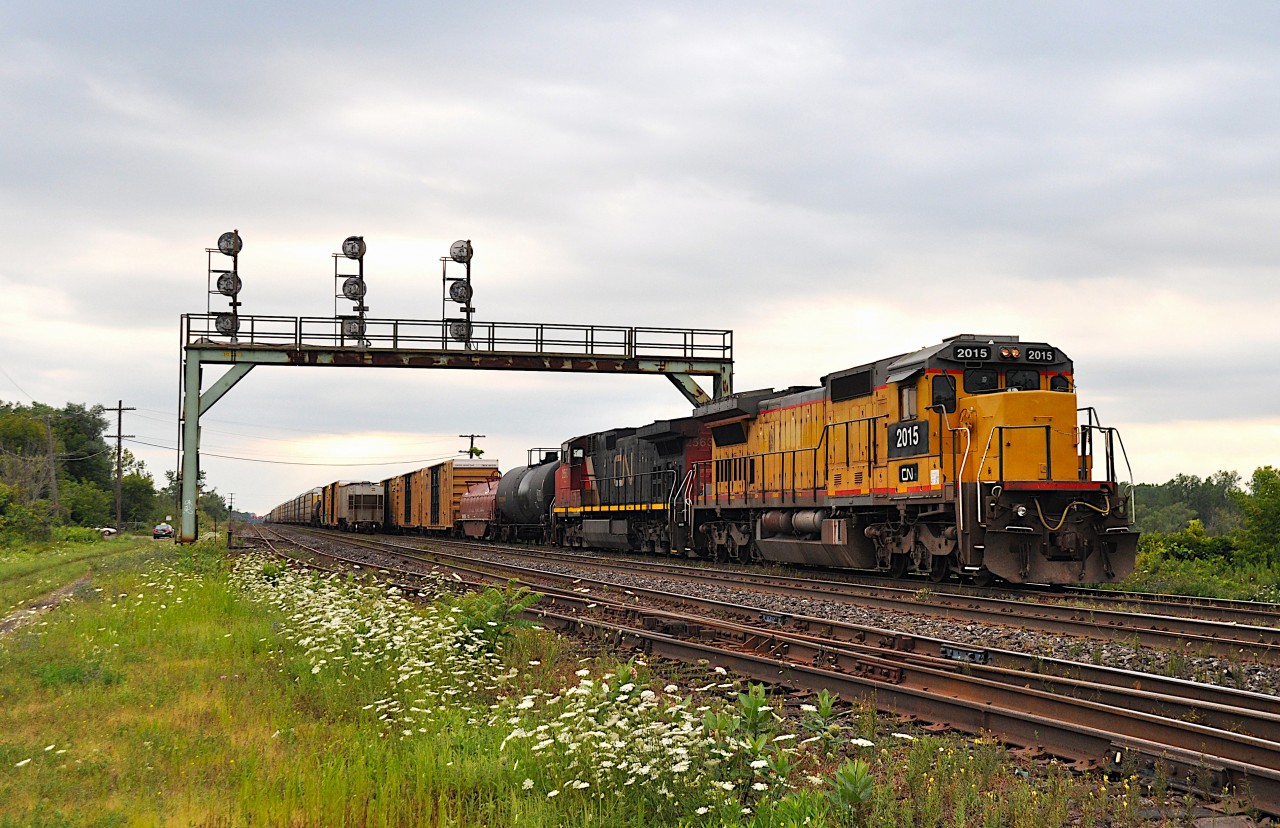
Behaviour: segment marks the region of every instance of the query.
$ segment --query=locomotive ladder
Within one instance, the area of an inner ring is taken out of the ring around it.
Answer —
[[[732,331],[669,328],[474,322],[461,340],[445,320],[362,319],[358,336],[344,329],[343,319],[239,315],[237,332],[229,336],[217,330],[217,314],[185,314],[181,317],[183,350],[180,444],[181,518],[177,541],[185,544],[197,539],[196,511],[200,437],[199,418],[257,365],[431,368],[665,375],[694,407],[732,394]],[[204,365],[227,365],[229,369],[201,394]],[[709,395],[694,378],[700,376],[712,377],[713,392]]]

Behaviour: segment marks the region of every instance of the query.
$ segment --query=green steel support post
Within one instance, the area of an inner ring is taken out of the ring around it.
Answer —
[[[183,435],[181,481],[182,502],[180,531],[176,540],[180,543],[192,543],[198,538],[197,513],[197,487],[199,472],[199,418],[255,366],[249,363],[236,363],[201,396],[200,392],[203,360],[200,355],[188,352],[185,357],[184,372]]]
[[[667,373],[666,376],[694,407],[710,402],[712,398],[698,385],[691,375],[682,373]]]
[[[177,543],[193,543],[197,538],[196,509],[199,451],[199,396],[202,373],[200,360],[187,355],[184,362],[183,385],[182,463],[180,472],[181,492],[181,510],[179,531],[176,539]]]

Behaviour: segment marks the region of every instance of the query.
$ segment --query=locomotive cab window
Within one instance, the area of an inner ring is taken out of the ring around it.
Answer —
[[[1022,390],[1039,390],[1040,386],[1040,376],[1038,371],[1025,369],[1012,369],[1007,372],[1006,379],[1006,388]]]
[[[956,409],[956,386],[955,377],[948,375],[935,375],[932,379],[932,406],[939,407],[947,413],[954,413]]]
[[[1050,390],[1058,392],[1069,392],[1071,389],[1070,379],[1063,375],[1059,374],[1050,378]]]
[[[997,369],[981,368],[979,369],[966,369],[963,376],[964,390],[968,393],[982,393],[998,390],[998,374]]]
[[[917,387],[913,384],[904,384],[899,387],[900,420],[913,420],[917,418]]]

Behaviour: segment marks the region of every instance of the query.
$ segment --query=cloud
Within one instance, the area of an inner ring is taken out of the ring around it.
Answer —
[[[0,138],[0,219],[12,242],[0,258],[0,358],[22,387],[46,403],[119,400],[176,418],[178,315],[226,304],[207,293],[207,248],[228,228],[242,231],[245,313],[325,317],[336,313],[333,254],[345,235],[364,234],[372,316],[427,319],[439,314],[440,258],[454,239],[471,238],[479,319],[734,329],[738,388],[791,385],[962,332],[1014,333],[1051,342],[1075,358],[1083,400],[1136,433],[1162,434],[1176,422],[1263,423],[1277,405],[1274,354],[1280,207],[1280,63],[1271,40],[1280,12],[1273,4],[1122,6],[1101,3],[820,5],[438,5],[234,4],[212,12],[128,2],[107,7],[62,2],[25,9],[0,36],[0,105],[11,115]],[[209,415],[299,429],[285,454],[301,457],[322,447],[305,434],[378,435],[409,452],[413,433],[489,432],[507,464],[533,444],[688,410],[664,379],[258,369]],[[304,475],[209,459],[211,481],[265,508],[292,494]],[[1160,462],[1196,474],[1216,470],[1222,456],[1199,442],[1162,445]],[[156,443],[172,440],[177,427],[142,421]],[[250,436],[226,451],[274,453]],[[172,465],[172,454],[154,449],[152,468]]]

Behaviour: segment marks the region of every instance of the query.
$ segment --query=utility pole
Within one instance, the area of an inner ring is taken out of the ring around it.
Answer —
[[[458,436],[462,438],[469,438],[470,442],[469,450],[461,450],[458,452],[473,457],[476,457],[475,440],[478,438],[485,438],[487,435],[479,434],[464,434]]]
[[[56,474],[56,457],[54,451],[54,446],[50,416],[46,415],[45,417],[48,446],[50,487],[53,512],[56,520],[60,510]]]
[[[117,442],[117,448],[115,486],[116,519],[115,526],[118,533],[122,528],[122,445],[123,439],[135,436],[123,434],[122,423],[123,412],[136,410],[135,407],[123,407],[123,401],[119,400],[116,408],[104,408],[104,411],[117,411],[117,435],[108,435],[115,438]]]

